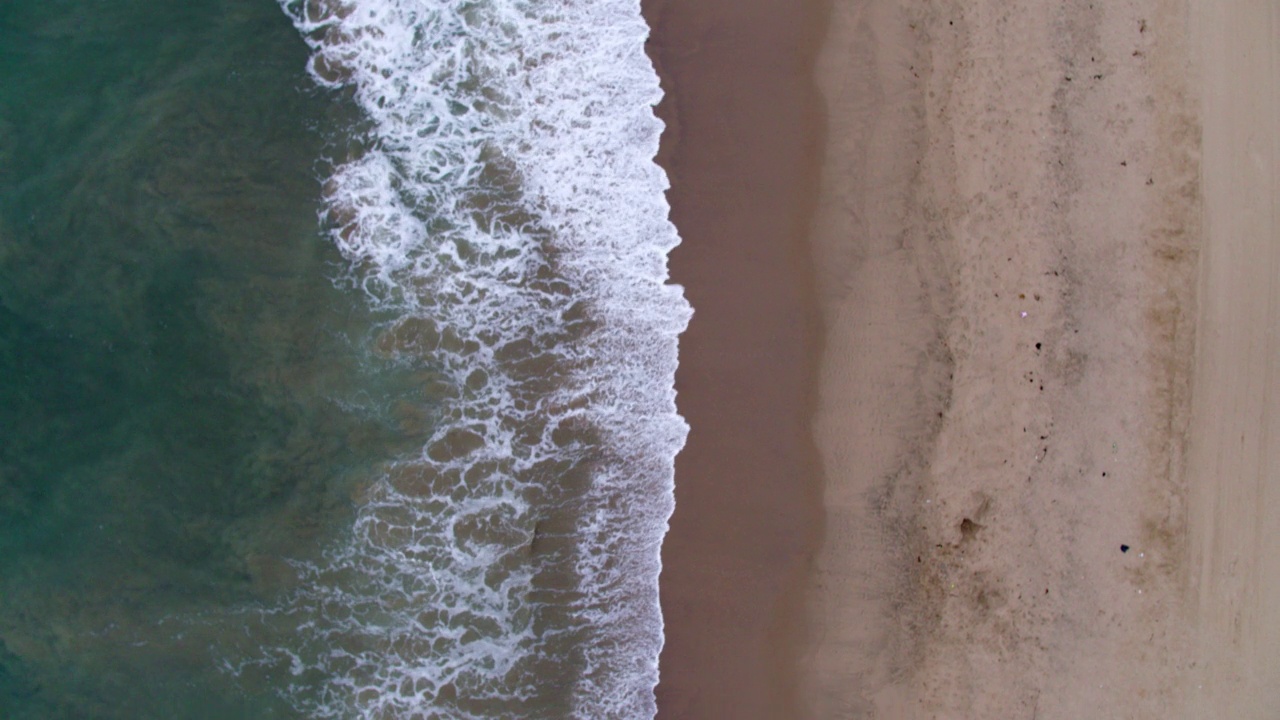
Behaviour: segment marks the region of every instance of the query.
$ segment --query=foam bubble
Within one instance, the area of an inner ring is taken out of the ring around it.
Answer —
[[[651,110],[662,94],[643,45],[648,32],[636,0],[281,0],[312,49],[311,73],[322,86],[348,88],[367,119],[360,150],[340,160],[325,184],[326,222],[370,301],[394,316],[375,345],[381,356],[431,366],[444,386],[435,434],[417,457],[397,458],[364,494],[352,538],[319,563],[299,565],[303,589],[261,615],[261,622],[300,638],[302,647],[271,649],[236,668],[281,667],[294,679],[290,697],[316,717],[652,717],[662,626],[657,594],[660,545],[672,507],[673,460],[688,430],[674,408],[676,341],[691,314],[679,288],[667,284],[666,253],[679,242],[665,202],[666,177],[654,163],[661,127]]]

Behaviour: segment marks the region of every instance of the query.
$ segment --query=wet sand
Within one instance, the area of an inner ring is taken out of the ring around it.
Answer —
[[[817,187],[822,118],[812,77],[812,58],[821,35],[821,3],[787,0],[645,1],[644,11],[653,31],[649,48],[668,95],[658,113],[668,125],[659,160],[671,178],[672,217],[684,241],[670,256],[673,281],[683,285],[696,314],[681,341],[677,384],[679,409],[692,427],[688,442],[676,461],[676,507],[664,545],[661,589],[666,637],[657,689],[660,718],[776,718],[793,716],[802,584],[816,548],[821,519],[817,460],[809,430],[818,327],[805,241]]]

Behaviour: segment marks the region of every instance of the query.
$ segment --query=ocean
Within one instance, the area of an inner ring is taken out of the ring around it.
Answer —
[[[652,111],[662,92],[643,47],[648,31],[636,0],[8,0],[0,6],[0,718],[651,718],[663,632],[657,592],[660,547],[672,507],[673,462],[688,430],[674,408],[675,345],[691,314],[680,288],[667,284],[666,253],[680,241],[667,216],[666,177],[653,161],[662,127]]]

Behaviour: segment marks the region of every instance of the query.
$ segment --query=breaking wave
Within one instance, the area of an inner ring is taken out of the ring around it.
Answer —
[[[662,94],[643,45],[648,33],[637,0],[282,0],[282,6],[313,50],[309,70],[317,83],[349,94],[363,115],[324,184],[325,224],[349,264],[349,278],[387,318],[371,352],[421,372],[424,396],[405,400],[431,424],[431,439],[416,455],[395,458],[360,491],[353,534],[318,562],[298,565],[299,588],[260,618],[293,638],[233,668],[276,667],[287,673],[290,698],[300,710],[317,717],[432,718],[532,717],[651,718],[663,627],[658,602],[659,549],[673,505],[673,461],[688,432],[673,403],[678,338],[691,314],[679,287],[667,284],[666,254],[680,241],[668,218],[666,175],[653,163],[662,126],[651,110]]]

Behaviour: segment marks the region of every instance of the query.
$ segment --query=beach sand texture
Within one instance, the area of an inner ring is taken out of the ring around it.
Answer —
[[[1280,716],[1280,502],[1280,226],[1277,222],[1280,194],[1280,5],[1266,1],[1219,3],[1202,0],[1192,4],[1192,31],[1202,93],[1203,120],[1204,246],[1201,257],[1198,335],[1189,444],[1191,571],[1191,607],[1197,622],[1188,718],[1274,718]]]
[[[1274,3],[1090,2],[853,2],[836,2],[817,74],[829,108],[829,140],[813,245],[826,333],[815,433],[825,469],[826,534],[813,582],[801,697],[812,717],[939,718],[1264,718],[1280,712],[1278,642],[1280,438],[1276,428],[1280,266],[1275,223],[1277,10]]]
[[[673,217],[686,243],[672,255],[673,278],[686,284],[697,315],[682,342],[678,400],[693,429],[677,467],[677,508],[664,549],[663,602],[667,627],[658,697],[661,718],[1273,718],[1280,707],[1280,372],[1280,240],[1275,222],[1279,8],[1274,1],[833,0],[672,3],[650,0],[651,52],[664,78],[667,129],[660,161],[671,173]]]

